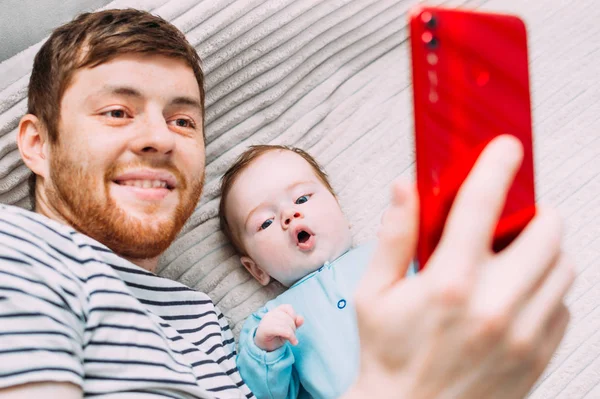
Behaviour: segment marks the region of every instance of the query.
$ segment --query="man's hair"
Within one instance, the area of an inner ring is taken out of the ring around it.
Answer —
[[[28,89],[28,112],[38,117],[47,130],[49,143],[54,144],[59,140],[58,127],[61,100],[76,70],[81,68],[98,66],[120,55],[131,54],[142,54],[161,55],[183,60],[192,68],[199,86],[201,104],[204,112],[204,79],[199,56],[194,48],[187,40],[182,32],[168,21],[144,11],[133,9],[113,9],[90,13],[83,13],[70,22],[55,29],[49,38],[43,45],[35,57]],[[30,181],[30,186],[35,187],[35,174]]]
[[[221,195],[219,207],[220,228],[232,244],[238,253],[244,255],[245,251],[242,244],[232,230],[226,218],[226,204],[227,198],[232,188],[240,174],[245,170],[258,158],[265,153],[273,151],[289,151],[297,154],[310,164],[317,177],[332,194],[337,197],[328,179],[327,175],[315,159],[310,154],[299,148],[281,145],[254,145],[239,156],[234,163],[225,173],[221,181]]]

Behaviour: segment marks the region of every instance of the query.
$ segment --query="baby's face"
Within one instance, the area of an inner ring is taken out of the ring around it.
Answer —
[[[335,197],[318,178],[309,163],[296,153],[283,150],[273,150],[262,155],[240,174],[230,191],[226,203],[226,213],[228,222],[233,232],[242,244],[248,256],[265,272],[287,286],[320,267],[327,261],[332,261],[350,248],[352,240],[349,225]]]

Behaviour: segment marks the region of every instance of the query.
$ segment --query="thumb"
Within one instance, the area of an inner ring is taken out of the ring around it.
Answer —
[[[416,190],[412,184],[399,179],[393,183],[391,203],[382,218],[382,223],[378,235],[378,244],[367,270],[361,289],[365,289],[372,294],[376,294],[387,289],[405,276],[414,256],[417,242],[418,230],[418,200]]]

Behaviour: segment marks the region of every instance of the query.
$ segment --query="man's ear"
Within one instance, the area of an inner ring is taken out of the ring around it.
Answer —
[[[266,286],[270,281],[270,276],[258,265],[250,258],[246,256],[240,256],[240,260],[242,264],[248,271],[261,285]]]
[[[35,115],[27,114],[21,118],[18,129],[17,136],[17,142],[21,157],[28,168],[37,175],[47,179],[49,158],[47,153],[48,147],[48,139],[46,130],[40,120]]]

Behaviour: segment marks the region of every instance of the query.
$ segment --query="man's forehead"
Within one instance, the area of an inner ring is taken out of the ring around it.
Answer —
[[[158,94],[174,97],[193,97],[199,104],[200,100],[200,90],[193,70],[184,60],[158,55],[131,54],[118,56],[96,66],[77,69],[73,75],[71,86],[83,82],[82,89],[97,94],[109,94],[136,95],[142,97],[147,97]]]
[[[92,98],[96,97],[109,96],[113,95],[143,100],[148,98],[149,96],[142,87],[125,85],[121,86],[109,83],[106,83],[95,91],[90,94]],[[199,111],[203,109],[199,98],[192,95],[179,95],[182,93],[174,93],[174,96],[165,98],[170,105],[180,105],[195,108]]]

